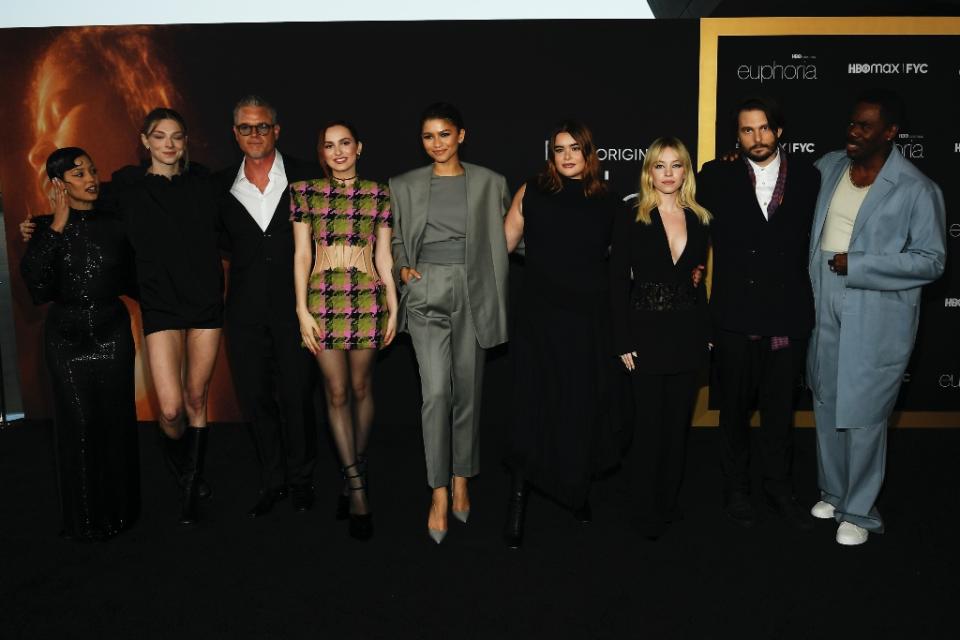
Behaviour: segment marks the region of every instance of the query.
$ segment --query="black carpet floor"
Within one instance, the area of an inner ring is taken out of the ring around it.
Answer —
[[[85,544],[60,540],[49,427],[46,423],[23,423],[0,431],[0,638],[373,638],[958,638],[954,607],[960,594],[960,556],[957,552],[960,430],[896,430],[891,433],[887,482],[879,505],[889,531],[853,549],[834,543],[835,524],[820,521],[810,535],[791,530],[770,514],[755,528],[746,531],[725,520],[721,513],[716,429],[693,430],[682,501],[687,516],[657,542],[649,542],[632,532],[623,473],[598,482],[594,494],[594,524],[582,525],[550,501],[536,496],[530,501],[526,544],[520,552],[506,549],[499,540],[509,481],[496,461],[503,434],[491,427],[484,432],[484,471],[471,485],[473,511],[468,526],[451,520],[449,537],[439,547],[428,540],[425,523],[429,498],[417,425],[379,426],[369,455],[376,536],[366,544],[348,539],[346,525],[332,518],[339,477],[332,453],[322,445],[316,476],[317,504],[311,512],[296,514],[285,501],[267,517],[250,521],[244,514],[256,498],[255,456],[245,429],[234,424],[212,426],[207,476],[215,492],[196,527],[179,526],[173,482],[163,469],[150,425],[141,425],[143,515],[135,527],[109,543]],[[805,506],[816,500],[813,430],[798,430],[796,458],[798,495]]]

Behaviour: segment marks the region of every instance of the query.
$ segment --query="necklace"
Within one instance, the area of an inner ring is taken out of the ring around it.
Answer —
[[[848,170],[849,179],[851,183],[855,188],[862,189],[869,187],[873,183],[863,184],[859,184],[855,179],[853,173],[853,169],[854,165],[851,161]]]
[[[356,175],[344,178],[340,178],[333,176],[330,178],[341,187],[345,187],[347,181],[355,180],[358,174],[354,174]]]

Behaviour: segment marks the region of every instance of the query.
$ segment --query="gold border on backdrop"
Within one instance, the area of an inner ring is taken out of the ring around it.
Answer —
[[[851,36],[874,35],[960,35],[960,18],[944,17],[853,17],[847,18],[705,18],[700,20],[700,59],[698,133],[698,168],[715,157],[718,41],[720,36],[747,36],[844,35]],[[960,426],[960,412],[912,412],[896,412],[892,418],[893,425],[899,427],[941,427]],[[694,426],[718,426],[718,411],[708,409],[708,390],[705,386],[699,393],[693,421]],[[797,411],[796,426],[813,426],[813,411]],[[758,423],[755,415],[752,422]]]

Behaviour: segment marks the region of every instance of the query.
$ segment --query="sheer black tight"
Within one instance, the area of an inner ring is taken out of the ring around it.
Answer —
[[[343,489],[345,495],[349,494],[351,502],[350,513],[363,514],[368,512],[369,508],[365,489],[366,473],[365,455],[374,417],[374,404],[372,390],[372,372],[377,353],[376,349],[348,350],[323,350],[316,357],[324,379],[330,429],[342,466],[347,468]],[[359,460],[363,463],[354,467]]]

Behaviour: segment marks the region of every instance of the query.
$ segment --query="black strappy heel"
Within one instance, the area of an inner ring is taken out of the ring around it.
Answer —
[[[347,499],[348,505],[349,535],[358,540],[369,540],[373,534],[372,513],[358,514],[349,512],[349,495]],[[359,458],[354,463],[341,468],[343,478],[348,485],[349,491],[366,491],[366,478],[365,459],[362,463]],[[352,480],[358,480],[358,486],[353,486]],[[351,469],[356,473],[350,474]]]

